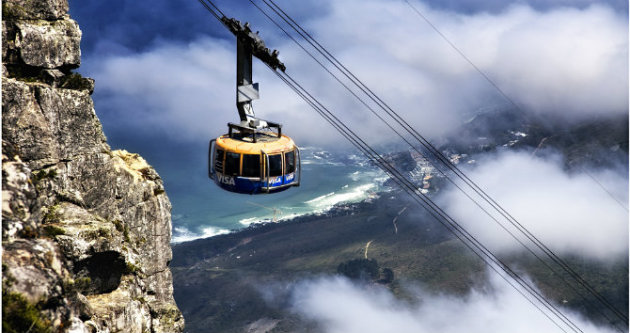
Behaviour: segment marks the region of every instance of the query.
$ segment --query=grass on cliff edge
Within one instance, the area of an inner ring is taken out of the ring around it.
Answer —
[[[51,325],[50,321],[43,316],[38,306],[31,303],[24,297],[21,294],[10,292],[3,288],[2,293],[2,332],[7,333],[22,333],[26,332],[35,333],[48,333],[53,331]]]

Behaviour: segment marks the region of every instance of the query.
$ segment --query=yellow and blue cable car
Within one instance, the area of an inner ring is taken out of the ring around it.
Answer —
[[[238,124],[228,123],[228,133],[210,141],[208,157],[208,175],[220,188],[233,192],[251,194],[273,193],[285,190],[293,186],[299,186],[301,178],[300,150],[290,137],[282,134],[282,125],[256,118],[250,101],[258,98],[258,84],[252,82],[252,55],[256,56],[273,69],[285,70],[284,64],[278,60],[276,50],[270,52],[258,35],[252,32],[247,23],[243,24],[236,20],[223,17],[222,22],[237,36],[237,107],[241,122]]]
[[[231,132],[210,141],[209,176],[217,185],[226,190],[239,193],[255,194],[279,192],[293,186],[298,186],[301,179],[300,150],[291,138],[280,133],[244,133],[231,130]]]

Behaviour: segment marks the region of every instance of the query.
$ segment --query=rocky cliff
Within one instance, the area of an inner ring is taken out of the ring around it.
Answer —
[[[3,332],[182,332],[184,320],[173,299],[172,277],[168,266],[172,256],[170,245],[171,232],[170,215],[171,206],[159,176],[140,156],[123,151],[112,151],[107,144],[91,98],[94,82],[70,71],[79,66],[81,32],[76,22],[69,18],[67,0],[3,0],[2,7],[2,269]]]

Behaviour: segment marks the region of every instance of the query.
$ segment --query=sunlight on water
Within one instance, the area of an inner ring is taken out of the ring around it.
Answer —
[[[187,200],[182,200],[181,196],[173,197],[173,242],[180,242],[217,235],[248,226],[254,223],[269,222],[279,222],[309,214],[323,214],[338,205],[360,202],[375,197],[377,192],[381,190],[383,183],[387,178],[383,172],[372,166],[363,158],[356,155],[336,154],[313,147],[301,148],[302,154],[302,185],[283,192],[269,195],[246,195],[230,193],[220,189],[207,179],[202,179],[196,183],[198,188],[192,190]]]
[[[227,229],[224,229],[210,226],[202,228],[202,234],[193,233],[185,227],[174,227],[173,234],[172,243],[178,243],[185,242],[200,238],[205,238],[228,233],[231,231]]]

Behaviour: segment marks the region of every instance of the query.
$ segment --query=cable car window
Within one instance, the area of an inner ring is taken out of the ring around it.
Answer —
[[[289,152],[285,153],[285,169],[287,174],[289,173],[293,173],[295,170],[295,155],[294,151]]]
[[[244,154],[243,157],[243,168],[242,175],[245,177],[260,177],[260,155]]]
[[[217,149],[216,151],[215,162],[215,171],[221,173],[223,173],[223,165],[224,155],[224,151],[220,149]]]
[[[227,175],[234,176],[238,176],[239,174],[240,162],[240,154],[231,152],[227,152],[226,154],[225,163],[225,169],[224,174]]]
[[[276,155],[269,155],[269,176],[281,176],[282,174],[282,157],[281,153]]]

